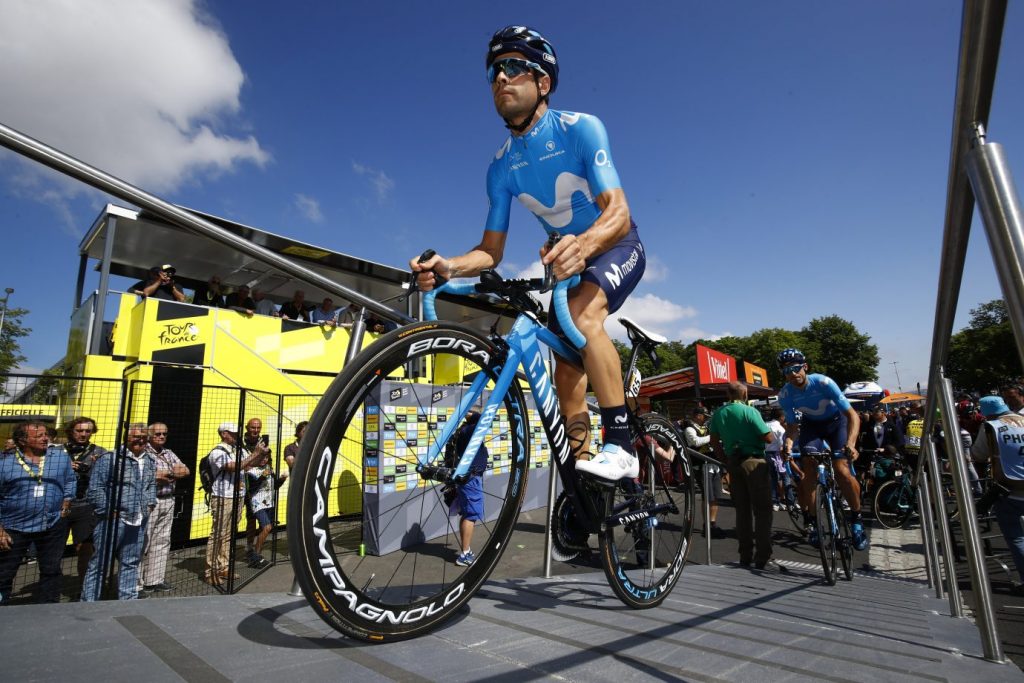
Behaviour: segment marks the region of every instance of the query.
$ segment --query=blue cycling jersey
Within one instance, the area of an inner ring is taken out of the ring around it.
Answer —
[[[535,215],[547,232],[578,235],[588,229],[602,213],[594,199],[603,192],[621,187],[618,176],[613,165],[606,131],[599,118],[587,114],[557,111],[549,109],[526,135],[509,137],[497,152],[487,172],[487,190],[490,204],[485,230],[504,232],[508,230],[511,201],[514,196]]]
[[[785,410],[787,420],[792,424],[796,421],[796,411],[800,411],[806,420],[823,421],[834,417],[838,412],[848,410],[851,405],[838,386],[831,378],[821,374],[808,374],[806,385],[802,391],[787,382],[778,394],[779,405]]]

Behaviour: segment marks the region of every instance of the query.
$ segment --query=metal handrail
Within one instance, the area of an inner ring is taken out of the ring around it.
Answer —
[[[1019,204],[996,145],[985,145],[984,130],[988,122],[1007,5],[1006,0],[965,0],[964,4],[942,248],[923,434],[932,435],[936,424],[936,408],[941,406],[951,466],[973,589],[977,599],[977,623],[986,660],[1005,662],[998,636],[990,596],[990,587],[982,560],[982,551],[974,519],[974,505],[967,482],[951,387],[943,369],[948,356],[964,268],[975,198],[979,196],[984,222],[1021,354],[1024,359],[1024,281],[1020,267],[1024,260],[1024,241],[1021,237]],[[935,545],[943,542],[952,613],[957,616],[958,593],[948,540],[941,486],[934,486],[932,504],[940,528],[938,540],[932,528],[924,529],[923,538],[933,546],[928,549],[929,576],[935,579],[941,592],[941,575]],[[922,479],[926,460],[938,461],[935,457],[920,459],[913,479],[924,494],[930,484]],[[933,471],[931,480],[936,481],[938,473]]]
[[[217,225],[126,182],[9,127],[0,124],[0,145],[120,199],[150,211],[169,222],[231,247],[307,284],[360,305],[387,319],[400,324],[414,322],[413,318],[405,313],[387,307],[363,294],[351,289],[291,260],[232,233]]]

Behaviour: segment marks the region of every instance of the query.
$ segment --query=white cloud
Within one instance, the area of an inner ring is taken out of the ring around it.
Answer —
[[[643,283],[654,283],[667,281],[670,275],[668,266],[657,256],[653,255],[648,252],[646,255],[646,265],[643,277]]]
[[[661,334],[672,340],[678,339],[669,331],[680,321],[696,317],[698,311],[691,306],[680,305],[652,294],[638,295],[634,293],[626,301],[623,306],[606,321],[605,326],[610,336],[623,341],[627,339],[625,329],[616,319],[626,316],[645,329]]]
[[[245,78],[223,33],[193,0],[104,0],[100,2],[61,2],[57,0],[34,0],[30,2],[4,2],[0,34],[0,92],[0,121],[109,173],[153,192],[167,192],[200,175],[228,172],[241,163],[267,164],[270,157],[252,135],[237,137],[217,131],[241,112],[239,94]],[[53,190],[65,197],[76,193],[64,184],[47,182]]]
[[[316,199],[300,193],[295,194],[295,208],[310,221],[319,224],[323,222],[324,218],[319,202]]]
[[[728,336],[732,336],[732,333],[727,331],[719,334],[711,333],[697,327],[690,326],[682,329],[677,332],[675,338],[683,343],[688,344],[699,339],[703,340],[712,341]]]
[[[359,175],[367,178],[374,189],[378,202],[383,203],[388,199],[396,183],[381,170],[374,169],[353,161],[352,164],[353,171]]]

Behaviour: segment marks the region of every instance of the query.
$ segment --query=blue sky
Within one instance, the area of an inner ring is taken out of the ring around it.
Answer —
[[[613,157],[650,258],[648,272],[625,313],[674,340],[745,334],[764,327],[800,328],[813,318],[835,313],[851,321],[880,347],[882,386],[903,389],[926,382],[937,288],[961,16],[959,1],[843,2],[622,2],[548,3],[518,10],[481,2],[282,3],[103,0],[65,4],[49,0],[0,0],[0,93],[0,121],[174,202],[396,267],[427,246],[451,255],[477,243],[486,214],[484,177],[489,159],[506,137],[482,73],[485,45],[493,30],[512,23],[536,26],[555,44],[563,71],[553,107],[597,114],[609,130]],[[15,287],[10,305],[29,308],[33,335],[23,342],[28,368],[46,368],[64,353],[81,238],[108,197],[0,150],[0,206],[5,252],[0,288]],[[990,123],[990,140],[1004,145],[1019,179],[1024,176],[1024,48],[1020,40],[1004,42]],[[976,220],[956,323],[963,326],[970,308],[1000,295],[980,223]],[[530,271],[544,235],[526,209],[516,204],[503,272]],[[1021,4],[1010,3],[1005,35],[1024,36]]]

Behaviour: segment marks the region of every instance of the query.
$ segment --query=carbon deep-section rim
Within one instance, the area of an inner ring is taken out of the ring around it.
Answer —
[[[601,563],[609,583],[618,598],[627,606],[640,609],[657,606],[665,599],[681,575],[690,546],[694,512],[694,476],[681,436],[668,420],[657,414],[641,415],[643,434],[635,435],[634,446],[640,460],[640,477],[636,480],[621,480],[606,496],[606,514],[610,516],[636,513],[652,506],[674,506],[675,510],[665,509],[655,515],[656,524],[647,519],[616,526],[606,524],[599,537]],[[655,453],[654,443],[673,458],[671,467]]]
[[[475,525],[472,547],[477,559],[468,567],[454,564],[461,550],[458,517],[451,517],[443,496],[443,483],[416,476],[417,454],[439,437],[470,385],[481,372],[493,387],[497,348],[468,327],[445,323],[418,323],[387,333],[353,359],[329,387],[313,413],[292,472],[288,501],[289,545],[297,580],[314,610],[332,627],[352,637],[372,642],[400,640],[427,632],[455,614],[487,578],[506,547],[524,498],[529,460],[527,407],[520,386],[512,382],[485,440],[492,462],[483,478],[485,519]]]

